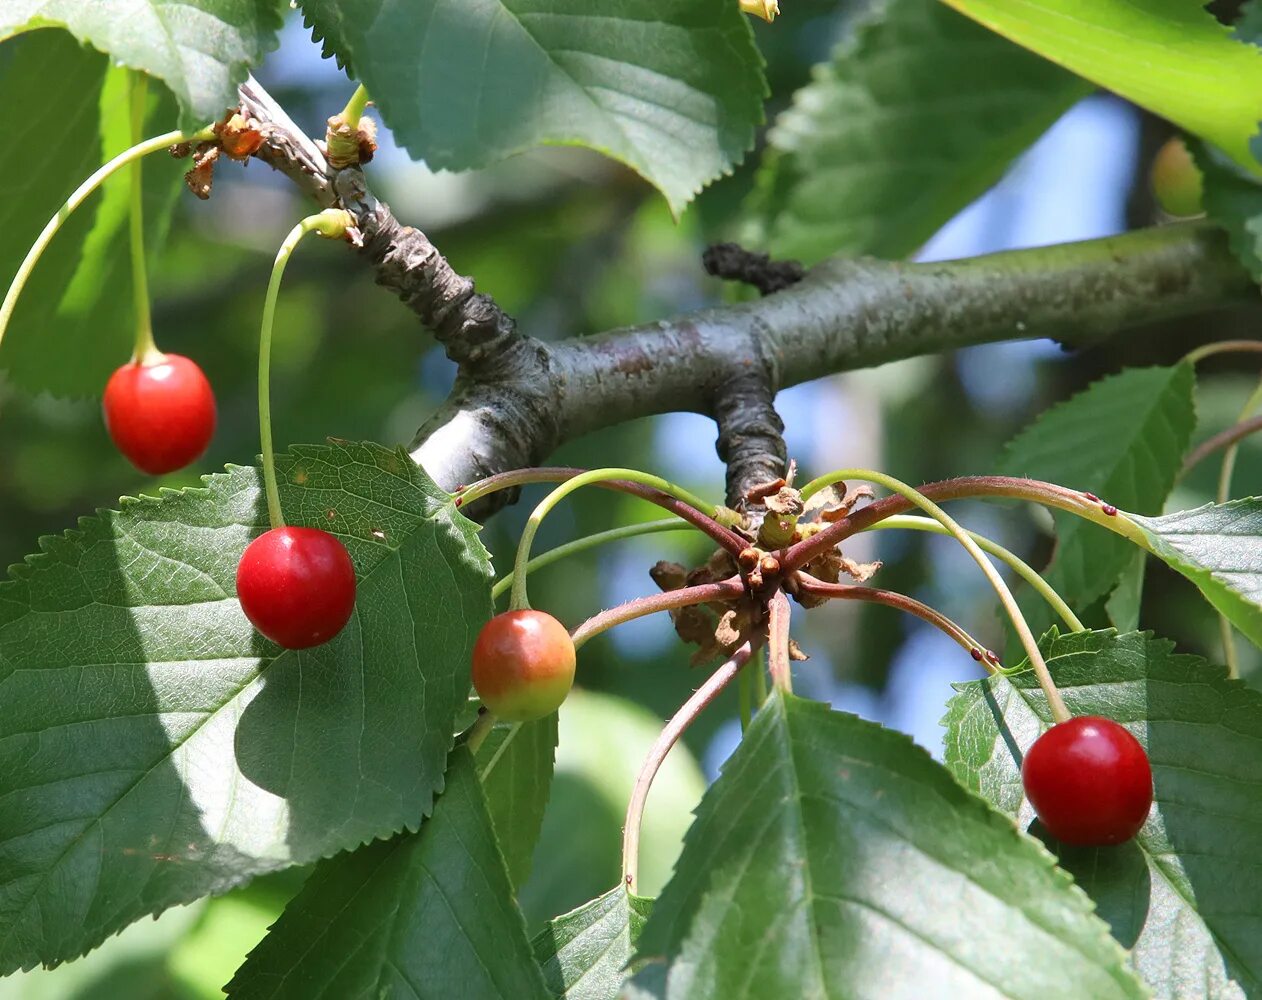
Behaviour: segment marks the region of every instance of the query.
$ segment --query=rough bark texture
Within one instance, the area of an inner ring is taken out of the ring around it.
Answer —
[[[320,205],[339,203],[359,218],[364,254],[377,270],[378,281],[408,303],[460,367],[450,396],[420,429],[412,445],[413,456],[447,489],[502,470],[541,463],[559,444],[595,430],[647,415],[683,410],[707,413],[720,421],[719,451],[729,465],[728,494],[782,471],[785,459],[773,398],[778,389],[845,370],[994,341],[1053,337],[1073,347],[1159,319],[1198,313],[1257,294],[1248,276],[1232,257],[1222,233],[1204,224],[1171,225],[1104,239],[927,265],[845,258],[826,261],[762,300],[700,311],[650,324],[549,344],[523,336],[489,297],[474,293],[472,281],[455,273],[422,232],[401,225],[366,189],[358,167],[330,174],[318,146],[302,134],[254,81],[242,87],[243,108],[265,125],[268,138],[258,156],[290,177]]]

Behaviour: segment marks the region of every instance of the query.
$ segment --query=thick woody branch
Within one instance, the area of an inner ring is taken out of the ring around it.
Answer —
[[[737,372],[767,372],[764,393],[845,370],[996,341],[1053,337],[1071,347],[1162,319],[1194,314],[1256,296],[1256,289],[1229,251],[1223,233],[1205,224],[1172,225],[1094,241],[995,254],[963,261],[927,264],[837,259],[815,266],[800,282],[757,301],[706,310],[655,323],[549,344],[520,336],[490,300],[473,294],[470,283],[452,272],[422,234],[400,225],[364,191],[360,172],[352,167],[326,181],[312,164],[311,140],[304,141],[248,83],[249,112],[273,125],[263,156],[322,204],[334,193],[361,220],[365,253],[377,269],[379,280],[407,302],[436,333],[462,368],[449,398],[418,432],[412,455],[448,489],[512,467],[537,464],[562,443],[602,428],[652,414],[684,410],[720,415],[724,423],[768,438],[772,425],[766,411],[754,419],[755,406],[735,405],[726,390]],[[739,463],[742,453],[729,430],[724,446]]]
[[[717,391],[711,408],[718,427],[717,451],[726,468],[726,490],[728,507],[743,508],[746,494],[752,487],[782,477],[787,468],[787,451],[783,436],[784,424],[774,406],[773,378],[760,366],[734,376]]]

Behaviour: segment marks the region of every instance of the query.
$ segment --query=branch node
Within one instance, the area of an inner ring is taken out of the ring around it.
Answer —
[[[794,285],[804,277],[806,270],[799,261],[773,261],[769,255],[748,250],[735,243],[720,243],[707,247],[702,256],[702,263],[708,274],[721,279],[737,281],[754,286],[764,297]]]

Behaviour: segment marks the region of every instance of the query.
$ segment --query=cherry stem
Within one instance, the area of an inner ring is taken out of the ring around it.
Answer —
[[[765,646],[760,646],[755,649],[752,659],[754,705],[757,709],[762,706],[768,696]]]
[[[1218,503],[1226,503],[1230,496],[1232,479],[1239,449],[1238,442],[1245,435],[1241,434],[1228,442],[1224,453],[1217,486],[1216,499]],[[1239,660],[1233,628],[1228,618],[1220,613],[1218,617],[1223,653],[1229,677],[1236,679],[1239,675]],[[1242,406],[1238,418],[1237,429],[1245,424],[1262,422],[1262,417],[1250,422],[1245,419],[1262,404],[1262,380]],[[1193,464],[1191,457],[1188,464]],[[1190,466],[1185,463],[1185,470]]]
[[[1121,512],[1100,502],[1082,493],[1054,484],[1036,480],[998,476],[975,476],[955,478],[924,485],[917,491],[922,497],[936,501],[997,498],[1023,500],[1066,511],[1121,535],[1144,550],[1150,551],[1151,547],[1142,530]],[[784,572],[799,568],[847,538],[894,515],[903,513],[918,505],[904,496],[896,495],[883,498],[859,509],[785,550],[780,560]]]
[[[1202,442],[1187,457],[1180,472],[1180,478],[1184,477],[1197,465],[1206,458],[1220,450],[1226,449],[1223,460],[1223,466],[1220,475],[1218,502],[1225,502],[1225,494],[1229,493],[1237,449],[1236,445],[1245,438],[1262,429],[1262,416],[1257,416],[1241,421]]]
[[[544,518],[564,498],[584,486],[613,480],[642,485],[700,510],[705,506],[704,502],[672,483],[653,475],[636,470],[621,468],[604,468],[582,472],[566,479],[546,496],[533,510],[523,529],[517,549],[513,572],[514,576],[510,594],[510,607],[515,610],[530,608],[527,593],[527,567],[533,540]]]
[[[791,614],[791,608],[787,597],[783,591],[777,591],[770,600],[768,606],[768,663],[773,685],[778,689],[787,693],[792,693],[792,684],[789,648],[789,629]]]
[[[352,129],[356,129],[370,98],[365,86],[361,83],[354,92],[339,117]]]
[[[525,568],[528,574],[575,554],[604,544],[646,534],[693,530],[692,525],[672,518],[628,525],[591,534],[553,548],[532,558]],[[511,587],[515,574],[512,570],[494,584],[491,599],[496,600]]]
[[[939,629],[964,649],[989,672],[995,673],[997,665],[988,655],[988,650],[959,625],[935,609],[915,599],[897,592],[858,585],[831,583],[819,580],[799,570],[796,577],[796,583],[801,592],[814,596],[831,599],[864,601],[902,610],[919,618]]]
[[[752,721],[753,677],[754,669],[740,671],[738,685],[739,718],[742,735],[747,731]]]
[[[651,614],[705,603],[734,601],[745,593],[744,582],[735,576],[726,580],[647,595],[624,603],[591,617],[574,629],[571,634],[576,650],[592,638],[620,624]]]
[[[879,472],[863,469],[846,469],[811,480],[802,491],[803,500],[834,483],[849,479],[859,479],[877,484],[895,493],[922,510],[949,530],[975,561],[991,585],[1009,617],[1047,699],[1053,719],[1057,722],[1067,721],[1071,716],[1058,691],[1027,622],[1003,578],[974,539],[939,506],[922,493],[895,478]]]
[[[209,140],[215,137],[210,127],[191,134],[175,130],[141,142],[120,153],[98,169],[77,187],[37,237],[20,264],[0,306],[0,340],[2,340],[23,289],[40,258],[55,235],[69,217],[102,183],[119,170],[149,154],[164,150],[174,144]]]
[[[133,282],[133,293],[136,323],[133,361],[142,364],[155,364],[164,357],[157,347],[153,336],[144,239],[143,188],[142,159],[137,159],[130,166],[129,242]],[[133,71],[130,75],[131,125],[131,141],[135,144],[141,141],[146,107],[147,78],[145,74]]]
[[[1262,353],[1262,340],[1249,340],[1238,339],[1215,342],[1201,346],[1187,353],[1180,361],[1194,365],[1211,356],[1224,353]]]
[[[638,893],[638,857],[643,813],[652,782],[669,752],[689,726],[741,670],[751,656],[751,646],[747,641],[726,661],[712,673],[669,720],[648,752],[641,766],[628,806],[623,835],[623,880],[629,892]]]
[[[471,754],[476,754],[481,745],[493,729],[497,721],[496,715],[483,707],[474,723],[469,727],[465,740],[467,748]]]
[[[1050,607],[1058,614],[1069,629],[1076,632],[1085,631],[1086,627],[1055,590],[1036,570],[1014,553],[984,536],[972,531],[966,531],[982,550],[1000,559],[1013,569],[1022,580],[1043,597]],[[949,536],[950,532],[944,525],[930,518],[904,515],[895,515],[872,526],[867,530],[904,529],[934,533]]]
[[[270,406],[270,360],[275,312],[281,280],[290,257],[298,245],[308,233],[315,232],[330,238],[339,238],[356,222],[348,212],[338,209],[326,209],[321,212],[303,219],[289,232],[277,253],[266,292],[260,334],[258,376],[258,402],[263,474],[270,526],[274,529],[284,526],[276,477]]]

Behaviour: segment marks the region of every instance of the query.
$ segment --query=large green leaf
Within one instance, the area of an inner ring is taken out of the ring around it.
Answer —
[[[1170,566],[1190,579],[1213,605],[1256,645],[1262,646],[1262,499],[1246,498],[1219,505],[1212,504],[1155,518],[1133,516],[1132,520],[1145,532],[1153,552]]]
[[[1262,50],[1234,37],[1231,28],[1219,23],[1200,3],[1178,0],[945,0],[949,5],[995,31],[1115,93],[1218,145],[1239,164],[1258,174],[1262,169],[1249,148],[1262,116]]]
[[[1226,160],[1221,154],[1202,143],[1192,143],[1195,162],[1202,175],[1204,208],[1209,218],[1225,230],[1233,253],[1255,280],[1262,280],[1262,183]]]
[[[862,994],[891,1000],[929,996],[1078,997],[1139,997],[1144,992],[1125,966],[1125,956],[1092,913],[1090,901],[1053,864],[1048,852],[952,779],[949,773],[903,735],[813,702],[776,694],[763,708],[703,801],[673,878],[655,904],[637,947],[642,958],[668,963],[665,996],[697,999],[850,996],[861,983]]]
[[[1103,715],[1122,723],[1145,745],[1153,767],[1156,808],[1134,842],[1112,848],[1073,848],[1059,844],[1060,862],[1092,897],[1117,938],[1132,951],[1132,962],[1158,996],[1220,998],[1262,994],[1262,753],[1262,697],[1197,657],[1174,654],[1172,644],[1143,633],[1116,634],[1110,631],[1055,636],[1043,642],[1049,665],[1072,712]],[[1001,676],[960,685],[946,715],[946,761],[961,781],[1028,825],[1033,813],[1023,796],[1019,772],[1021,754],[1051,722],[1046,703],[1031,672],[1005,679]]]
[[[520,888],[530,871],[532,855],[538,842],[553,775],[554,754],[557,744],[557,717],[554,713],[543,719],[526,723],[497,723],[477,751],[476,760],[490,814],[513,887]]]
[[[0,40],[34,28],[65,27],[79,40],[110,56],[112,61],[161,79],[180,102],[181,127],[191,131],[223,116],[225,109],[237,105],[236,88],[266,53],[276,47],[284,6],[282,0],[151,0],[7,0],[0,8]],[[51,73],[41,79],[53,80]]]
[[[522,917],[517,909],[471,756],[463,747],[453,750],[446,785],[419,833],[406,834],[321,862],[301,892],[226,988],[234,1000],[289,998],[296,1000],[405,1000],[529,1000],[548,996],[538,967],[533,960]]]
[[[267,525],[258,471],[240,468],[207,479],[207,487],[124,501],[121,512],[105,511],[62,537],[51,537],[0,586],[0,970],[71,959],[137,918],[239,883],[258,873],[312,860],[418,825],[442,779],[455,715],[469,688],[468,658],[475,633],[490,612],[488,562],[473,528],[405,453],[369,444],[297,448],[279,463],[282,506],[291,523],[318,525],[338,534],[351,552],[359,580],[355,615],[337,639],[308,651],[283,651],[253,632],[234,595],[235,566],[246,543]]]
[[[623,161],[663,191],[676,214],[707,182],[730,171],[752,144],[766,86],[749,26],[734,0],[493,0],[475,5],[462,0],[417,0],[409,5],[372,0],[302,0],[303,15],[330,52],[355,69],[399,143],[434,168],[462,169],[481,166],[538,145],[587,145]]]
[[[130,181],[125,172],[114,177],[65,224],[30,277],[0,348],[0,363],[16,383],[33,392],[48,391],[58,395],[99,395],[110,372],[130,356],[134,324],[127,233]],[[0,244],[0,293],[6,290],[30,244],[80,181],[104,161],[131,144],[128,72],[110,67],[107,58],[83,48],[64,31],[44,30],[24,35],[0,45],[0,106],[41,109],[41,141],[0,144],[0,176],[20,180],[20,195],[0,202],[0,227],[7,236]],[[165,235],[183,168],[166,157],[151,157],[143,168],[147,250],[153,260]],[[168,95],[153,95],[146,119],[146,134],[170,130],[176,108]]]
[[[1129,369],[1101,380],[1045,413],[1010,442],[998,466],[1001,473],[1045,480],[1092,493],[1118,508],[1148,514],[1159,513],[1182,465],[1183,456],[1195,424],[1193,368],[1187,363],[1168,368]],[[1135,555],[1133,543],[1072,515],[1056,513],[1058,547],[1047,579],[1066,600],[1080,609],[1108,593]]]
[[[651,900],[630,894],[623,885],[618,885],[605,894],[570,912],[554,919],[534,940],[532,946],[550,992],[560,1000],[615,1000],[627,976],[626,967],[651,908]]]
[[[775,254],[813,261],[835,252],[900,258],[914,251],[943,224],[1000,178],[1012,159],[1035,140],[1070,104],[1091,89],[1089,84],[951,11],[937,0],[890,0],[877,5],[778,119],[770,134],[771,156],[760,174],[760,188],[754,200],[760,238]]]

